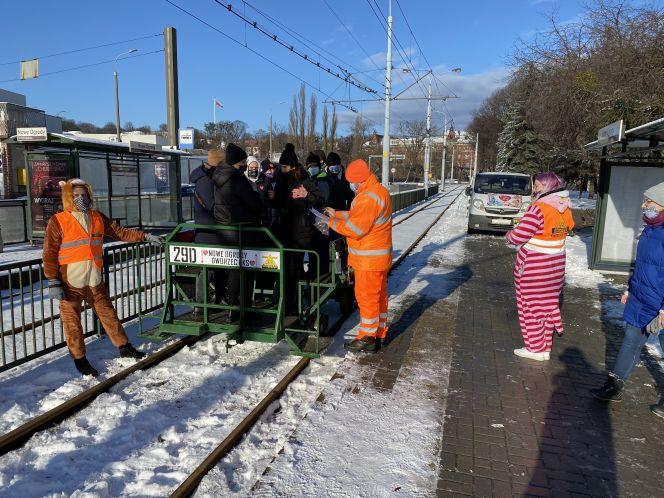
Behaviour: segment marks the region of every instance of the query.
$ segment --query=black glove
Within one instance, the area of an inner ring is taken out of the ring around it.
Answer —
[[[54,300],[63,300],[65,297],[63,288],[60,280],[49,280],[48,282],[49,296]]]
[[[160,236],[155,235],[147,233],[145,235],[145,241],[149,242],[152,244],[159,246],[163,246],[164,244],[164,239]]]

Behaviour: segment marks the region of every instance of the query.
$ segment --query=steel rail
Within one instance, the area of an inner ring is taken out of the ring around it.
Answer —
[[[302,358],[284,377],[228,435],[182,483],[171,493],[170,498],[188,498],[193,494],[200,483],[210,470],[235,447],[242,438],[253,426],[264,412],[286,389],[310,363],[310,358]],[[427,227],[422,233],[392,264],[388,274],[397,268],[436,224],[461,195],[462,191],[453,200]],[[341,326],[351,315],[352,311],[338,318],[329,330],[335,335]],[[429,205],[441,200],[445,195],[428,204]]]
[[[149,369],[172,356],[186,346],[193,344],[205,336],[189,336],[179,340],[161,349],[142,360],[123,370],[48,411],[32,419],[0,437],[0,456],[20,447],[35,434],[48,428],[64,420],[85,407],[100,395],[108,391],[114,386],[136,371]]]

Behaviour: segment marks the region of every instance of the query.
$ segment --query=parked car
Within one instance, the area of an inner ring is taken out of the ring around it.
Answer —
[[[477,174],[469,187],[466,188],[466,193],[469,197],[468,233],[479,231],[485,231],[506,232],[512,229],[519,221],[532,202],[532,178],[524,174],[504,172],[487,172]]]

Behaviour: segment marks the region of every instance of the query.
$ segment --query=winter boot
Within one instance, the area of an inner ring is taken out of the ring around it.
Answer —
[[[128,343],[119,347],[120,355],[123,358],[133,358],[138,360],[143,359],[146,355],[146,353],[137,350],[130,344],[132,343]]]
[[[376,353],[380,349],[381,345],[381,339],[376,338],[368,336],[365,336],[359,339],[356,339],[343,345],[347,351],[365,353]]]
[[[622,401],[622,393],[624,386],[624,381],[613,375],[609,374],[605,383],[601,388],[591,389],[590,392],[597,400],[604,401],[612,401],[617,402]]]
[[[89,376],[98,377],[99,373],[89,362],[86,357],[83,357],[79,359],[74,359],[74,363],[76,368],[78,372],[85,376]]]
[[[664,418],[664,398],[662,398],[658,404],[652,405],[651,404],[650,408],[651,412],[661,418]]]

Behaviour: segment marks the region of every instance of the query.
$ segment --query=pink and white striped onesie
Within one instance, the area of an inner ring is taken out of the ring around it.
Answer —
[[[514,270],[514,274],[519,320],[524,342],[527,349],[533,352],[547,352],[551,350],[554,330],[562,335],[563,327],[560,309],[560,296],[564,283],[566,256],[564,249],[559,254],[549,254],[537,251],[525,246],[533,236],[541,236],[544,228],[544,214],[538,206],[533,204],[525,214],[518,225],[505,236],[512,245],[520,246]]]

